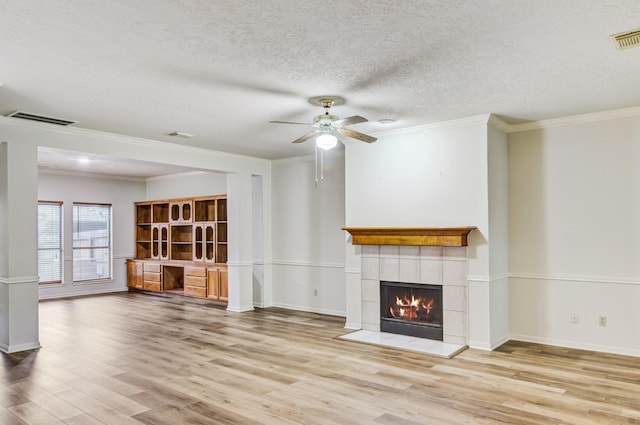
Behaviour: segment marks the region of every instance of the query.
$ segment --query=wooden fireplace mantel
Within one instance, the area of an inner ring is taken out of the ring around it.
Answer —
[[[352,244],[357,245],[389,245],[412,246],[468,246],[467,235],[477,227],[418,228],[390,227],[373,228],[375,227],[360,228],[346,227],[341,229],[350,233],[352,237]]]

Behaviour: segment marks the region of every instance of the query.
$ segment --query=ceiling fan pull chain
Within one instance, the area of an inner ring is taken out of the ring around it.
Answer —
[[[319,187],[318,186],[318,147],[316,144],[315,149],[315,188]]]
[[[320,153],[320,180],[323,181],[324,179],[323,173],[324,167],[324,159],[323,161],[324,155],[324,150],[321,150]]]

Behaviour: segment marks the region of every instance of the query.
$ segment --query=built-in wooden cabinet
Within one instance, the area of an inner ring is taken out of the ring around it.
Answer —
[[[156,292],[180,292],[185,295],[224,301],[228,300],[227,247],[227,205],[226,195],[139,202],[135,204],[135,258],[127,262],[127,283],[130,288]]]
[[[187,200],[183,199],[170,202],[169,222],[174,223],[188,223],[192,222],[192,210],[193,200],[189,199]]]
[[[128,258],[127,263],[127,286],[131,288],[139,289],[143,289],[143,266],[142,262],[136,261]]]
[[[161,276],[161,266],[159,263],[145,262],[143,265],[143,289],[147,291],[162,292],[163,286]]]
[[[228,272],[226,268],[211,268],[207,270],[207,297],[211,299],[227,302],[228,298]]]
[[[169,226],[166,224],[160,224],[156,223],[151,225],[151,259],[168,260],[169,258]]]
[[[193,261],[201,261],[209,263],[216,263],[216,229],[216,225],[213,221],[209,223],[196,223],[193,227]]]

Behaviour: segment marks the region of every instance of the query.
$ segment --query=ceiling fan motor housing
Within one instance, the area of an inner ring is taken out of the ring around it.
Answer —
[[[321,114],[323,115],[318,115],[314,117],[313,121],[313,125],[316,126],[330,126],[332,122],[339,119],[339,117],[334,115],[326,114]]]

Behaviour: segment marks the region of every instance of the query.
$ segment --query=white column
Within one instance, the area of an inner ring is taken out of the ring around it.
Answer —
[[[252,198],[252,177],[250,173],[233,173],[228,175],[227,180],[228,247],[229,296],[227,310],[237,312],[253,310],[253,245],[252,223],[253,219]]]
[[[37,159],[37,146],[28,143],[0,143],[0,350],[9,353],[39,348],[38,305],[37,248],[37,188],[38,182]]]
[[[262,257],[263,263],[262,267],[263,287],[263,298],[262,302],[264,307],[269,307],[273,306],[273,267],[272,244],[272,203],[271,178],[270,174],[261,175],[262,189]]]
[[[345,295],[346,299],[346,319],[345,328],[350,329],[362,329],[362,293],[361,270],[361,245],[351,245],[351,237],[345,231],[346,244],[345,275],[346,291]]]

